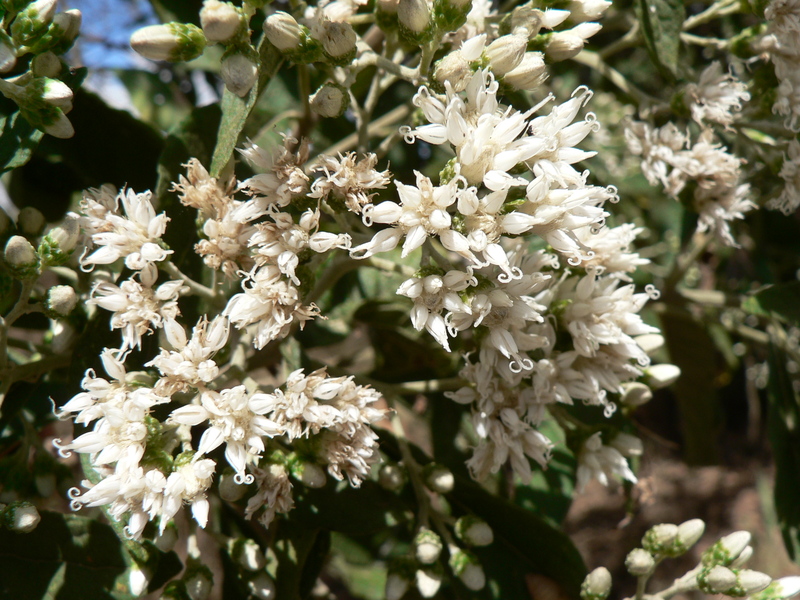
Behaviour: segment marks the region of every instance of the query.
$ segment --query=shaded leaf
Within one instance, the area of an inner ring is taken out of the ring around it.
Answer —
[[[767,317],[776,317],[782,320],[796,325],[800,325],[800,281],[778,284],[767,287],[757,292],[742,302],[742,309],[752,314]]]
[[[330,546],[330,534],[307,526],[303,520],[291,518],[281,522],[273,548],[277,561],[277,566],[274,575],[276,586],[276,597],[288,600],[300,600],[308,596],[316,581]]]
[[[0,174],[23,165],[28,162],[43,136],[43,132],[33,127],[17,111],[10,115],[0,116]]]
[[[18,600],[37,600],[43,598],[51,598],[59,600],[114,599],[120,600],[131,597],[125,591],[124,581],[116,581],[126,572],[127,566],[123,549],[118,538],[110,527],[93,519],[71,515],[41,511],[42,520],[33,532],[26,534],[15,533],[4,529],[0,530],[0,598]]]
[[[636,0],[635,9],[641,25],[646,47],[653,63],[657,65],[659,69],[676,77],[678,72],[678,59],[680,47],[680,38],[681,28],[685,18],[685,9],[682,0]]]
[[[798,473],[800,473],[800,400],[794,389],[792,380],[786,368],[787,358],[784,352],[772,344],[769,350],[769,372],[768,395],[769,401],[768,432],[775,464],[775,480],[774,497],[776,514],[788,554],[795,562],[800,563],[800,488],[797,484]]]

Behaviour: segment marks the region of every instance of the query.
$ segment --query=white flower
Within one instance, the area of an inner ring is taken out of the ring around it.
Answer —
[[[692,118],[701,125],[706,121],[716,122],[729,128],[735,117],[733,113],[741,110],[742,104],[750,99],[750,95],[747,91],[747,86],[730,73],[723,74],[720,61],[714,61],[703,71],[697,84],[691,84],[686,87],[686,94],[691,100],[690,107]]]
[[[577,480],[576,487],[581,493],[590,480],[596,479],[606,487],[609,483],[609,476],[615,475],[636,484],[637,479],[630,468],[624,456],[616,449],[602,444],[601,433],[597,432],[586,440],[581,451],[578,456]]]
[[[319,160],[318,171],[309,196],[313,198],[327,198],[330,193],[337,198],[343,198],[347,209],[359,215],[364,206],[370,204],[373,190],[384,189],[389,184],[391,175],[388,170],[380,172],[375,169],[378,160],[376,155],[371,153],[358,160],[356,152],[349,152],[336,158],[331,156],[321,156]]]
[[[298,143],[296,139],[289,137],[284,137],[284,147],[274,156],[263,149],[252,143],[239,151],[242,155],[252,166],[266,172],[254,176],[243,182],[240,187],[247,193],[254,196],[256,200],[265,205],[275,204],[280,207],[288,206],[293,197],[302,196],[308,193],[309,177],[303,172],[302,165],[308,160],[308,141]],[[291,148],[297,144],[297,150],[293,152]]]
[[[779,197],[769,200],[767,204],[767,208],[780,210],[786,215],[792,214],[800,205],[800,143],[795,138],[789,142],[787,149],[788,155],[784,155],[784,161],[779,175],[784,181],[784,188]]]

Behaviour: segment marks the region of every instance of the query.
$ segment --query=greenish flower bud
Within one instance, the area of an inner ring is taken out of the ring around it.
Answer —
[[[405,470],[396,465],[384,464],[380,469],[378,479],[379,484],[385,489],[395,492],[400,491],[406,483],[406,475]]]
[[[647,403],[651,400],[653,396],[652,392],[648,386],[639,382],[627,382],[622,385],[623,392],[621,398],[621,402],[625,405],[632,407],[637,407]]]
[[[705,527],[705,523],[700,519],[693,519],[683,523],[678,526],[678,538],[677,542],[681,549],[681,553],[685,552],[697,543],[704,533]]]
[[[202,30],[195,25],[175,22],[165,24],[148,26],[134,32],[130,39],[131,48],[147,59],[158,61],[180,62],[189,61],[201,55],[207,43]]]
[[[247,582],[250,593],[260,600],[276,600],[277,594],[275,583],[271,577],[266,572],[262,571],[254,578]]]
[[[472,515],[467,515],[458,519],[455,526],[455,532],[457,537],[462,541],[469,546],[485,546],[489,545],[494,541],[492,528],[486,522],[479,518]]]
[[[18,213],[17,224],[21,232],[27,236],[36,236],[40,234],[44,228],[46,221],[45,217],[39,210],[34,207],[25,207]]]
[[[210,569],[206,566],[190,560],[189,565],[182,578],[185,588],[187,594],[191,600],[206,600],[208,597],[213,586],[213,575]]]
[[[154,539],[154,543],[158,549],[164,552],[169,552],[174,548],[178,538],[178,534],[177,527],[173,521],[170,521],[163,531]]]
[[[18,501],[10,504],[3,510],[2,515],[4,523],[9,530],[18,533],[29,533],[33,531],[39,523],[41,518],[36,508],[28,502],[24,501]]]
[[[546,68],[543,56],[541,52],[526,52],[521,62],[513,69],[503,76],[502,81],[506,84],[517,90],[532,90],[539,86],[546,78]]]
[[[647,531],[642,539],[642,545],[644,549],[654,555],[664,554],[671,549],[678,537],[678,527],[673,524],[660,524],[654,526]]]
[[[259,571],[266,566],[266,558],[258,545],[254,540],[245,538],[240,538],[235,540],[231,539],[228,543],[228,553],[235,562],[245,569],[254,572]]]
[[[397,9],[398,19],[401,25],[405,27],[410,32],[417,34],[424,32],[429,25],[431,20],[431,11],[427,0],[399,0]]]
[[[433,5],[433,22],[437,30],[442,33],[456,31],[466,22],[467,16],[472,6],[471,0],[434,0]]]
[[[39,259],[34,248],[27,239],[21,236],[12,236],[7,242],[4,253],[4,259],[15,277],[25,279],[34,277],[38,275],[38,267]]]
[[[78,298],[73,288],[67,285],[57,285],[48,289],[45,304],[46,311],[51,318],[66,317],[72,312],[77,304]]]
[[[485,50],[485,54],[489,61],[491,69],[497,76],[503,76],[517,67],[522,61],[526,51],[528,40],[526,35],[509,34],[498,38],[491,43]]]
[[[675,365],[669,364],[659,364],[652,366],[645,370],[646,382],[652,389],[657,389],[669,386],[679,378],[681,373],[680,368]]]
[[[325,21],[322,25],[322,30],[318,41],[321,43],[326,56],[330,59],[333,64],[340,65],[345,65],[350,63],[355,56],[357,37],[355,31],[349,23],[333,21]]]
[[[456,93],[465,90],[474,72],[470,63],[463,56],[461,52],[451,52],[436,63],[433,75],[434,80],[443,86],[445,82],[449,82]]]
[[[48,266],[55,266],[64,264],[68,261],[76,245],[79,238],[80,230],[78,219],[73,217],[67,217],[60,226],[54,228],[47,233],[42,239],[39,246],[38,251],[43,263]]]
[[[212,43],[217,42],[224,42],[230,40],[238,31],[242,22],[241,16],[237,8],[232,4],[228,2],[221,2],[218,0],[204,0],[203,7],[200,12],[200,20],[203,32],[207,40]]]
[[[317,489],[325,486],[327,479],[325,472],[317,463],[299,460],[291,465],[291,474],[305,485],[311,488]]]
[[[553,62],[557,62],[569,59],[577,55],[584,48],[584,39],[577,35],[568,31],[560,31],[549,34],[545,48],[545,55]]]
[[[452,547],[450,554],[449,565],[458,578],[462,581],[467,588],[473,591],[482,590],[486,583],[486,579],[485,574],[479,561],[471,552]]]
[[[612,580],[610,572],[604,567],[598,567],[587,575],[582,584],[580,593],[582,600],[605,600],[609,595],[611,590]]]
[[[410,586],[410,579],[407,578],[398,573],[394,573],[390,572],[387,576],[385,587],[385,596],[386,600],[400,600],[407,592]]]
[[[442,582],[442,574],[440,569],[418,569],[415,574],[415,583],[420,595],[424,598],[433,598],[438,592]]]
[[[706,550],[702,556],[702,564],[708,566],[718,565],[731,566],[747,548],[751,539],[750,533],[746,531],[737,531],[722,538]]]
[[[752,596],[750,600],[782,600],[790,598],[800,593],[800,576],[788,576],[773,581],[768,587]]]
[[[455,481],[452,472],[444,466],[431,463],[423,469],[423,479],[426,486],[433,491],[439,493],[447,493],[453,490]]]
[[[64,12],[56,14],[48,34],[53,40],[50,50],[57,55],[63,54],[70,49],[79,35],[82,22],[82,14],[80,10],[75,9],[71,9]]]
[[[516,8],[502,19],[500,26],[500,33],[504,35],[514,32],[521,32],[523,28],[527,33],[529,40],[537,35],[542,26],[543,14],[541,10],[532,8],[531,4],[526,4]]]
[[[52,51],[48,51],[34,57],[31,62],[31,71],[38,77],[56,78],[60,73],[62,65],[61,60]]]
[[[625,560],[625,567],[631,575],[638,577],[648,575],[652,572],[655,566],[655,561],[652,555],[642,548],[636,548],[629,553]]]
[[[279,11],[269,16],[264,22],[263,28],[268,40],[277,48],[283,52],[291,51],[299,49],[304,37],[303,30],[291,14],[281,11]]]
[[[375,13],[376,17],[376,24],[385,32],[393,31],[397,29],[398,22],[397,13],[399,0],[377,0]]]
[[[764,573],[748,569],[744,569],[739,571],[737,575],[738,579],[738,583],[741,588],[744,595],[748,596],[761,591],[768,587],[772,582],[772,578],[768,575]]]
[[[740,568],[744,566],[752,557],[754,550],[752,546],[748,545],[742,551],[736,558],[729,566],[733,568]]]
[[[314,93],[310,99],[310,104],[312,111],[324,118],[335,118],[341,116],[347,110],[350,100],[347,89],[340,85],[332,82],[327,82]]]
[[[228,90],[240,97],[246,96],[256,82],[258,74],[258,67],[251,59],[242,54],[232,54],[224,59],[221,64],[220,74]]]
[[[729,569],[720,565],[716,565],[709,569],[703,570],[697,577],[699,589],[706,593],[725,593],[732,590],[737,584],[737,577],[735,573]]]
[[[28,46],[48,30],[56,11],[57,0],[37,0],[24,8],[18,13],[11,26],[10,32],[15,43],[18,47],[23,46]]]
[[[435,563],[438,559],[441,553],[443,546],[441,539],[436,533],[429,529],[422,527],[414,539],[415,556],[420,563],[427,565]]]
[[[129,573],[129,589],[132,595],[136,597],[143,595],[145,592],[149,583],[150,575],[146,568],[141,568],[137,566],[133,566]]]
[[[10,37],[4,32],[0,30],[0,73],[4,73],[13,69],[16,64],[16,52],[14,44]]]

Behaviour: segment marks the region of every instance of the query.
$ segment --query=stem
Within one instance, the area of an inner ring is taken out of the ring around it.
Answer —
[[[325,269],[322,275],[315,284],[313,289],[306,295],[304,301],[309,304],[322,296],[324,292],[331,288],[339,279],[347,273],[360,267],[359,262],[346,256],[335,258]]]
[[[712,20],[717,17],[733,14],[740,11],[739,0],[719,0],[713,4],[706,10],[685,20],[682,26],[682,30],[686,31]]]
[[[19,317],[31,311],[28,304],[28,301],[32,293],[35,283],[35,279],[25,279],[22,283],[22,288],[19,296],[15,304],[10,311],[5,317],[0,317],[0,372],[8,365],[7,346],[7,338],[8,330]]]
[[[617,40],[598,52],[601,58],[605,59],[621,51],[639,44],[641,37],[639,20],[633,22],[633,25],[627,33]]]
[[[582,50],[578,55],[572,58],[577,62],[592,68],[608,79],[622,91],[631,97],[641,108],[659,104],[661,102],[659,99],[649,95],[631,83],[618,71],[606,64],[598,53],[587,50]]]
[[[158,264],[169,275],[177,278],[183,281],[195,295],[209,300],[216,305],[218,301],[218,297],[215,291],[195,281],[180,271],[176,265],[170,261],[165,261]]]
[[[420,469],[419,465],[415,460],[412,455],[402,423],[396,410],[394,410],[392,416],[391,421],[393,432],[397,440],[404,464],[408,472],[410,481],[414,490],[415,495],[419,509],[418,514],[418,518],[420,525],[427,526],[429,521],[430,505],[430,500],[420,474]]]
[[[664,284],[665,290],[673,290],[682,280],[690,266],[694,264],[706,249],[711,240],[711,236],[697,232],[692,238],[689,246],[677,257],[671,273],[668,276]]]
[[[438,48],[438,43],[430,42],[422,48],[422,52],[420,57],[419,72],[419,79],[427,79],[429,74],[431,64],[433,60],[435,53]]]
[[[722,50],[727,48],[730,44],[730,40],[715,38],[709,38],[695,35],[683,32],[680,35],[681,40],[685,42],[703,47],[711,47]]]
[[[646,586],[649,579],[649,575],[645,575],[643,576],[639,576],[637,580],[637,587],[635,596],[635,600],[642,600],[644,596],[646,590]]]
[[[416,270],[409,266],[396,263],[387,259],[386,259],[373,256],[359,261],[363,265],[392,273],[399,273],[407,277],[412,277],[416,271]]]

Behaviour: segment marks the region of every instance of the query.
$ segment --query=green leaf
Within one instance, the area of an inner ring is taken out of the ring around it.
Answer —
[[[742,309],[752,314],[767,317],[776,317],[786,322],[796,325],[800,325],[800,281],[791,282],[773,285],[760,290],[742,302]]]
[[[642,27],[646,47],[654,64],[662,71],[677,78],[681,28],[685,18],[685,8],[682,0],[635,0],[635,10]]]
[[[330,547],[330,533],[307,527],[304,520],[293,518],[281,522],[273,549],[277,558],[277,567],[274,577],[276,585],[276,597],[288,600],[299,600],[308,597],[318,577]]]
[[[4,173],[23,165],[28,162],[43,136],[43,132],[33,127],[21,115],[19,111],[9,115],[0,116],[0,174]]]
[[[116,599],[130,598],[126,591],[124,575],[128,567],[120,541],[110,527],[94,519],[45,511],[41,511],[42,520],[33,532],[26,534],[15,533],[5,529],[0,530],[0,598],[19,600],[35,600],[50,598],[61,600]]]
[[[235,148],[248,117],[261,93],[277,71],[283,60],[281,53],[267,40],[266,36],[262,36],[258,49],[259,61],[259,75],[257,83],[253,87],[246,98],[242,98],[225,89],[222,100],[222,116],[216,145],[211,163],[210,174],[215,177],[219,176],[231,159]]]
[[[797,482],[800,471],[800,400],[794,389],[792,379],[786,368],[788,358],[784,352],[774,345],[769,346],[769,373],[768,394],[769,402],[768,431],[775,467],[775,480],[774,497],[776,514],[788,554],[795,562],[800,563],[800,487]]]
[[[680,411],[684,458],[692,465],[715,464],[719,461],[719,437],[722,426],[722,418],[715,379],[718,368],[716,361],[717,355],[714,343],[704,326],[687,312],[676,309],[661,315],[661,323],[671,361],[681,369],[681,375],[673,387]]]

